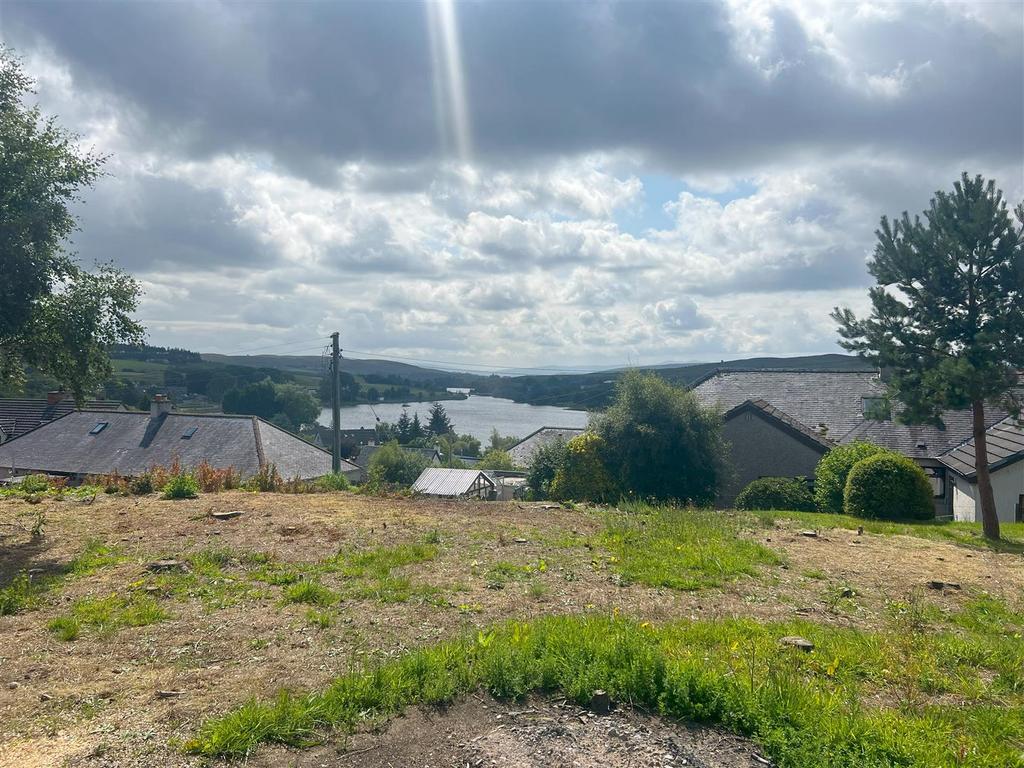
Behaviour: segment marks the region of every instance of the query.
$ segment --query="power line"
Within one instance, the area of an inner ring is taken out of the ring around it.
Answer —
[[[323,344],[323,340],[327,337],[313,337],[304,339],[257,347],[222,353],[208,353],[211,354],[219,354],[227,356],[243,355],[255,352],[259,352],[272,349],[277,349],[288,346],[312,344],[314,342],[318,342],[317,346],[318,350]]]
[[[361,355],[368,355],[379,358],[445,365],[478,368],[486,370],[535,371],[555,374],[559,373],[572,374],[588,374],[601,372],[589,368],[579,367],[568,367],[564,368],[552,367],[504,366],[429,359],[357,350],[347,348],[346,352]]]

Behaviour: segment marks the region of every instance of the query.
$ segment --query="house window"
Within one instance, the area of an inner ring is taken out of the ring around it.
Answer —
[[[187,428],[182,435],[182,439],[189,439],[197,432],[198,428],[197,426]]]
[[[98,422],[89,432],[90,435],[96,435],[103,431],[107,427],[109,423],[107,422]]]
[[[945,469],[941,467],[924,467],[924,471],[932,486],[933,494],[933,498],[944,498],[946,494],[946,488],[945,490],[946,480]]]
[[[882,421],[887,421],[891,420],[891,408],[888,399],[884,397],[862,397],[862,411],[864,418],[871,420]]]

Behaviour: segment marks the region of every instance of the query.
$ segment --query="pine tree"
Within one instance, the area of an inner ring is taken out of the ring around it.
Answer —
[[[404,444],[408,443],[411,438],[411,434],[412,422],[408,414],[407,410],[403,410],[396,423],[398,438],[399,443]]]
[[[429,413],[429,419],[427,429],[434,434],[439,436],[454,432],[454,426],[449,418],[443,405],[438,402],[434,402]]]
[[[937,191],[923,219],[905,214],[897,221],[882,217],[876,248],[868,269],[878,284],[870,290],[872,314],[860,320],[848,309],[835,309],[831,316],[840,323],[841,346],[891,370],[890,389],[905,407],[898,416],[903,422],[940,424],[943,410],[972,408],[977,480],[984,534],[991,539],[999,539],[999,525],[988,468],[985,403],[1000,402],[1012,411],[1020,411],[1013,390],[1024,356],[1024,202],[1015,209],[1016,222],[994,182],[964,174],[951,193]]]
[[[423,428],[417,412],[415,412],[409,430],[410,441],[419,439],[424,436],[424,430]]]

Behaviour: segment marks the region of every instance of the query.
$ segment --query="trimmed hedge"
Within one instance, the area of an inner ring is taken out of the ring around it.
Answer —
[[[844,495],[848,476],[852,468],[857,462],[870,456],[888,452],[885,448],[867,442],[858,441],[833,448],[821,458],[815,469],[815,488],[814,495],[817,511],[828,513],[842,513],[844,508]]]
[[[782,477],[765,477],[753,481],[746,486],[736,498],[735,507],[742,510],[768,510],[815,511],[815,501],[805,482],[799,479]]]
[[[932,487],[923,470],[909,458],[888,452],[864,458],[855,464],[849,474],[844,497],[844,508],[846,513],[857,517],[902,520],[919,520],[932,519],[934,515]]]

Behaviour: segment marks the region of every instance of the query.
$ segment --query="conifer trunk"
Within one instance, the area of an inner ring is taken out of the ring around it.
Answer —
[[[973,435],[975,446],[975,464],[977,485],[981,508],[982,523],[984,536],[991,540],[1000,540],[1000,529],[989,470],[984,409],[984,401],[976,400],[972,403],[973,425]]]

